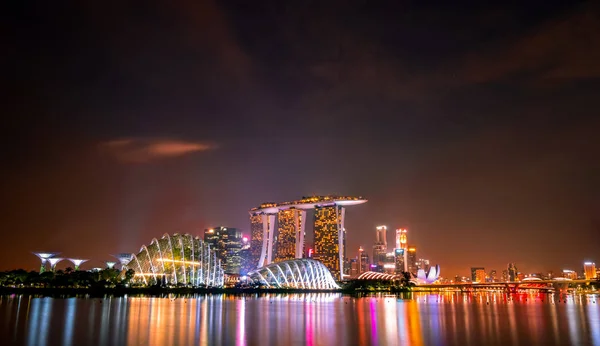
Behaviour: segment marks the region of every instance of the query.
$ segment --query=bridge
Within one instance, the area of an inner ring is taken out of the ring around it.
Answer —
[[[500,290],[508,292],[515,292],[519,290],[536,290],[548,292],[553,292],[557,290],[565,290],[574,285],[587,285],[598,280],[566,280],[556,279],[544,280],[538,279],[536,280],[526,280],[518,282],[500,282],[478,283],[464,283],[442,284],[424,284],[416,286],[416,290],[428,290],[451,289],[456,289],[462,291],[489,290]]]

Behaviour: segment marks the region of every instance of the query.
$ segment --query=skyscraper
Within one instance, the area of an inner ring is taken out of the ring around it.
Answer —
[[[596,279],[597,277],[596,269],[595,264],[594,262],[584,262],[584,271],[585,279],[588,280]]]
[[[359,247],[358,259],[359,261],[359,274],[370,270],[370,263],[368,253],[361,247]]]
[[[407,247],[407,230],[405,229],[396,229],[396,234],[395,249],[406,249]]]
[[[417,250],[415,246],[408,246],[407,251],[407,271],[413,274],[416,274],[418,270],[417,255]]]
[[[383,247],[384,251],[387,251],[387,227],[385,226],[377,226],[376,229],[376,242],[380,244],[383,244]]]
[[[216,252],[217,259],[221,260],[223,270],[229,274],[239,274],[241,265],[241,258],[239,253],[242,248],[242,233],[234,228],[220,226],[204,230],[204,242],[210,245],[210,248]]]
[[[343,274],[344,252],[343,243],[344,245],[344,228],[343,224],[345,208],[337,205],[331,206],[317,206],[315,210],[314,235],[315,242],[314,246],[315,250],[314,258],[322,262],[330,271],[335,279],[341,279],[341,274]]]
[[[383,243],[376,242],[373,246],[372,263],[372,264],[376,266],[374,271],[377,271],[382,272],[383,270],[383,266],[386,259],[386,252],[385,247]]]
[[[473,283],[485,283],[486,281],[486,277],[485,268],[483,267],[472,267],[471,270],[471,279]]]
[[[395,256],[395,272],[396,274],[400,274],[406,271],[406,249],[402,248],[397,248],[394,250]]]
[[[251,246],[252,260],[256,262],[257,269],[272,262],[273,249],[275,220],[275,216],[274,212],[265,212],[261,210],[250,210],[251,230]],[[265,207],[272,204],[264,204],[260,206]]]
[[[280,210],[277,214],[277,240],[275,246],[276,250],[274,262],[278,262],[303,257],[304,249],[304,241],[306,212],[295,208],[289,208],[291,209]]]
[[[508,266],[508,278],[510,282],[514,282],[517,281],[518,277],[518,272],[516,267],[514,263],[509,263]]]

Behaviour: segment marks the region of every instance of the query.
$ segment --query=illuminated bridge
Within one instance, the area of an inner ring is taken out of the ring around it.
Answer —
[[[446,289],[455,289],[463,291],[490,290],[500,290],[510,292],[515,292],[519,290],[531,290],[548,291],[563,290],[568,288],[573,285],[586,285],[596,281],[592,280],[572,280],[560,278],[548,280],[534,279],[536,280],[526,280],[518,282],[468,283],[436,284],[429,284],[419,285],[418,287],[425,290],[429,289],[433,290]]]
[[[250,210],[251,230],[251,250],[253,263],[258,268],[274,263],[306,257],[305,250],[305,242],[306,210],[314,209],[314,253],[312,258],[321,261],[331,272],[335,278],[340,279],[344,270],[343,266],[345,254],[345,207],[364,203],[368,201],[361,197],[337,196],[312,196],[293,201],[278,203],[264,203],[257,207]]]
[[[294,259],[271,264],[258,269],[249,273],[248,276],[254,283],[264,285],[269,288],[285,288],[308,289],[336,289],[340,288],[336,283],[329,270],[321,262],[310,259]]]

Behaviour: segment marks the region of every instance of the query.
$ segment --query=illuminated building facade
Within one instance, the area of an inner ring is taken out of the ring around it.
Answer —
[[[407,247],[407,230],[405,229],[396,229],[396,238],[395,236],[396,249],[406,249]]]
[[[270,210],[270,214],[259,210],[250,210],[251,230],[251,248],[252,258],[257,268],[264,266],[266,264],[270,264],[272,260],[275,225],[275,218],[277,210]],[[273,205],[272,203],[267,203],[260,206],[265,207]]]
[[[305,238],[306,211],[294,208],[280,210],[277,214],[277,239],[275,243],[275,255],[274,262],[279,262],[303,257],[305,242],[304,236]]]
[[[221,261],[217,258],[216,253],[211,247],[199,238],[186,234],[182,235],[176,234],[171,235],[166,234],[160,239],[153,239],[149,245],[143,245],[138,254],[132,254],[132,259],[128,266],[136,272],[134,279],[145,284],[155,284],[166,283],[208,287],[222,287],[224,282],[224,272],[221,266]]]
[[[311,257],[322,261],[337,279],[350,272],[344,265],[347,261],[345,250],[345,230],[344,225],[345,207],[353,205],[365,203],[365,199],[358,197],[326,196],[313,196],[311,197],[304,197],[300,200],[278,203],[265,203],[256,208],[250,209],[252,250],[253,258],[258,258],[257,265],[258,269],[277,261],[286,261],[292,258],[304,258],[305,249],[304,232],[306,217],[305,210],[315,209],[314,226],[314,250]],[[276,231],[275,227],[276,216],[278,226]]]
[[[315,207],[314,237],[315,241],[314,245],[315,251],[313,258],[317,259],[323,263],[331,272],[334,278],[340,279],[343,272],[344,254],[344,238],[343,225],[345,209],[341,206],[333,205],[334,206]]]
[[[485,283],[486,281],[486,275],[485,268],[481,267],[472,267],[471,270],[471,279],[473,283]]]
[[[372,261],[375,266],[371,270],[378,272],[384,272],[384,265],[386,264],[387,246],[387,226],[382,225],[376,227],[376,239],[373,248]]]
[[[430,261],[427,259],[418,259],[417,264],[417,268],[420,269],[428,270],[428,269],[430,265]]]
[[[370,271],[370,265],[369,256],[367,252],[361,247],[359,247],[358,259],[359,263],[359,274],[368,271]]]
[[[242,248],[242,233],[235,228],[219,226],[204,230],[204,242],[214,250],[217,257],[222,262],[223,270],[228,274],[239,274],[241,267],[241,258],[239,253]]]
[[[507,271],[508,269],[508,279],[510,282],[514,282],[518,280],[518,272],[517,268],[514,263],[509,263],[508,266]]]
[[[498,281],[498,277],[497,272],[496,270],[491,270],[489,274],[489,281],[492,282],[496,282]]]
[[[584,265],[584,275],[586,280],[592,280],[597,278],[597,274],[595,264],[594,262],[585,262]]]
[[[385,261],[383,265],[383,272],[385,273],[394,274],[396,271],[396,266],[395,253],[393,252],[388,252],[390,253],[386,253]]]
[[[377,226],[376,229],[376,243],[382,244],[385,252],[387,249],[387,226]]]
[[[572,270],[570,270],[566,269],[562,271],[563,273],[563,277],[568,279],[575,280],[579,277],[578,276],[576,272]]]
[[[270,264],[249,273],[248,276],[251,281],[257,284],[262,285],[268,288],[285,288],[308,289],[317,289],[321,290],[328,289],[338,289],[340,288],[335,281],[327,267],[320,261],[304,258],[302,259],[296,259]]]
[[[359,275],[360,273],[360,269],[358,259],[351,259],[349,262],[349,274],[351,277],[355,277]]]
[[[409,273],[416,274],[418,270],[417,248],[414,246],[408,246],[406,255],[407,263],[407,270]]]
[[[405,261],[406,255],[406,249],[402,248],[397,248],[394,250],[395,258],[395,274],[400,274],[404,272],[405,272],[406,268],[406,259]]]

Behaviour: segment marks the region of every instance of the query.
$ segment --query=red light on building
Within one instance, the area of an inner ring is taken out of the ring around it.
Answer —
[[[312,258],[313,253],[313,249],[311,248],[309,248],[308,253],[308,257],[311,258]]]

